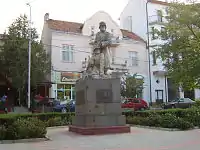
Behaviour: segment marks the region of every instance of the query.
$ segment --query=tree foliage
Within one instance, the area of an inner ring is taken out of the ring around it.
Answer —
[[[137,77],[139,76],[136,74],[135,74],[132,76],[129,75],[122,79],[121,84],[121,96],[129,98],[134,98],[142,93],[143,87],[144,89],[143,84],[144,83],[143,79]]]
[[[165,25],[165,30],[157,30],[157,38],[164,38],[165,40],[164,44],[158,45],[158,49],[156,49],[158,57],[161,57],[168,72],[169,77],[177,84],[181,84],[184,89],[192,89],[200,86],[200,47],[200,4],[192,3],[193,4],[176,3],[172,3],[169,7],[168,11],[168,15],[165,17],[167,21]]]
[[[28,50],[29,28],[29,23],[26,15],[22,15],[14,21],[8,28],[8,32],[4,34],[2,50],[0,52],[1,69],[1,73],[5,74],[7,77],[11,78],[12,82],[12,86],[17,89],[25,89],[27,84],[28,74]],[[32,43],[31,48],[32,46],[31,59],[31,85],[32,87],[36,86],[37,82],[39,82],[45,79],[45,77],[49,71],[50,67],[49,64],[49,58],[45,51],[41,42],[38,42],[38,36],[35,28],[32,28],[31,31],[32,39]]]

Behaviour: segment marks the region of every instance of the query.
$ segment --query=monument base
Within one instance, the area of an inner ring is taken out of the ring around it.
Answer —
[[[108,134],[124,133],[130,133],[131,129],[130,126],[118,126],[102,127],[83,127],[75,126],[71,125],[73,126],[69,126],[69,131],[72,132],[83,135],[93,135]]]

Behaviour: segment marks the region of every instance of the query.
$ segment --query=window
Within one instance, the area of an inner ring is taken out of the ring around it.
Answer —
[[[153,27],[151,27],[151,30],[152,40],[156,39],[155,38],[155,28]]]
[[[129,62],[130,66],[137,66],[138,65],[137,52],[131,51],[129,51],[129,60],[130,64]]]
[[[166,34],[165,31],[166,33],[166,28],[165,27],[161,27],[161,39],[164,40],[166,39]]]
[[[73,62],[74,62],[74,46],[73,45],[63,44],[62,49],[62,61]]]
[[[165,9],[167,16],[169,13],[169,8],[167,6]]]
[[[135,100],[134,98],[133,103],[140,103],[140,100],[136,99]]]
[[[152,53],[153,63],[153,65],[156,65],[156,52],[154,50]]]
[[[163,20],[163,15],[161,10],[157,10],[157,12],[158,22],[162,22]]]

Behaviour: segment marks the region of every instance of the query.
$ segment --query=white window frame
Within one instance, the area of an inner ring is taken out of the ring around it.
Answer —
[[[134,51],[130,51],[128,52],[129,58],[129,66],[138,66],[138,52]]]
[[[66,44],[62,44],[61,58],[63,62],[74,62],[75,58],[74,60],[74,45]],[[64,56],[64,53],[66,53],[66,56]]]
[[[163,22],[163,14],[162,10],[157,10],[157,15],[158,19],[157,17],[158,21],[159,22]]]

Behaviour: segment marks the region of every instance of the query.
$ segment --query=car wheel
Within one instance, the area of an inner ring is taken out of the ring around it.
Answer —
[[[67,112],[66,108],[62,108],[61,112],[62,110],[62,113],[66,113]]]
[[[189,104],[188,108],[191,108],[192,106],[193,105]]]
[[[171,109],[172,107],[172,109],[177,107],[174,106],[176,105],[172,105]]]

